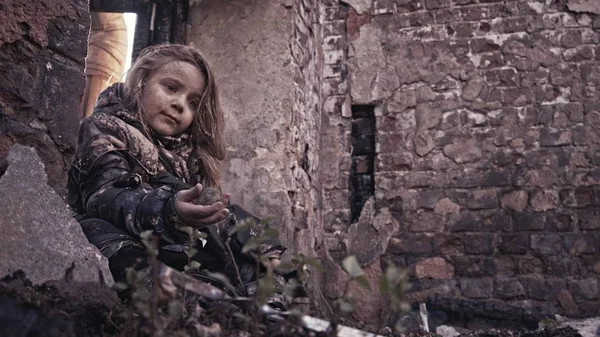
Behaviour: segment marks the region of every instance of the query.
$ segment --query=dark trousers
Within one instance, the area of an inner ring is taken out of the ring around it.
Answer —
[[[242,248],[247,241],[253,236],[251,230],[240,232],[231,237],[229,249],[217,233],[214,227],[208,226],[203,229],[207,236],[205,244],[197,243],[195,248],[197,252],[191,259],[200,263],[202,270],[221,273],[228,277],[235,287],[244,290],[249,283],[256,281],[258,274],[256,270],[256,261],[249,256],[241,253]],[[141,241],[125,231],[102,219],[93,218],[79,221],[84,233],[89,241],[97,247],[109,260],[109,266],[115,282],[126,282],[127,269],[132,268],[139,270],[148,267],[148,254]],[[159,245],[158,260],[175,269],[182,271],[189,262],[188,256],[183,251],[180,245]],[[259,222],[261,221],[236,205],[232,205],[228,208],[238,221],[251,218]],[[274,249],[284,250],[278,239],[271,239],[267,244]],[[243,284],[240,284],[232,259],[235,259]],[[228,253],[230,248],[233,254]]]

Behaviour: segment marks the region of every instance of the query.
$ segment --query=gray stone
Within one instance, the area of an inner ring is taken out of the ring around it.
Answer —
[[[544,212],[556,208],[559,200],[558,192],[554,190],[547,190],[541,191],[535,193],[531,200],[531,205],[533,210],[537,212]]]
[[[370,103],[373,99],[372,95],[373,89],[371,85],[379,81],[380,71],[385,68],[386,62],[381,44],[381,31],[369,24],[360,26],[359,37],[351,43],[351,49],[352,53],[349,52],[348,60],[349,78],[352,101],[356,103]],[[393,90],[397,88],[387,88]]]
[[[482,152],[476,143],[474,139],[469,139],[467,140],[455,140],[452,144],[446,145],[443,149],[444,154],[455,161],[457,163],[464,163],[469,162],[476,161],[482,158]]]
[[[568,327],[575,329],[582,337],[597,337],[600,330],[600,318],[596,317],[589,318],[577,320],[568,319],[560,317],[556,320],[559,322],[561,328]]]
[[[435,147],[435,143],[433,139],[432,132],[423,131],[416,134],[413,139],[413,143],[415,151],[418,155],[422,157],[426,155],[432,151]]]
[[[600,3],[596,0],[568,0],[567,5],[570,10],[576,12],[586,12],[596,14],[600,14]]]
[[[372,0],[343,0],[340,2],[345,3],[353,8],[358,14],[362,14],[370,10],[372,6]]]
[[[34,149],[17,144],[11,147],[8,157],[9,165],[6,172],[0,179],[0,227],[2,231],[0,238],[0,277],[22,269],[28,278],[36,285],[52,280],[71,279],[80,282],[96,282],[111,286],[114,282],[108,267],[108,261],[85,237],[77,221],[73,219],[63,200],[47,184],[47,179],[43,164]]]
[[[479,78],[472,78],[463,89],[462,98],[468,101],[473,101],[479,94],[483,88],[484,83],[483,79]]]
[[[348,255],[354,255],[361,265],[365,266],[370,264],[382,256],[386,251],[391,237],[398,230],[399,226],[398,222],[394,219],[387,208],[380,209],[376,211],[374,207],[374,200],[371,198],[366,201],[358,221],[350,226],[346,237],[344,241],[346,245]]]
[[[512,191],[502,196],[501,200],[501,204],[502,208],[507,209],[513,210],[517,212],[522,212],[527,205],[528,201],[528,195],[527,191],[521,190]]]

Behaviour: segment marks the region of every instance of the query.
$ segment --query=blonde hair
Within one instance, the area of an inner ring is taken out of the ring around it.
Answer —
[[[219,186],[222,170],[222,164],[225,154],[225,148],[223,138],[223,131],[224,119],[218,96],[218,90],[214,77],[212,69],[200,53],[192,47],[176,44],[169,45],[158,45],[149,47],[143,50],[128,72],[124,85],[125,104],[132,112],[136,112],[148,131],[146,122],[145,113],[141,103],[142,91],[151,74],[158,69],[170,62],[177,61],[187,62],[197,67],[204,76],[206,84],[193,122],[190,128],[193,147],[193,153],[200,161],[199,169],[202,176],[202,185],[207,186]]]

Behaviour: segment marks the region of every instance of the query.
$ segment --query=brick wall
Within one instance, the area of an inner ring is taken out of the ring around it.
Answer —
[[[371,1],[322,2],[323,34],[323,118],[321,160],[323,187],[323,221],[331,256],[343,256],[346,250],[337,238],[347,230],[351,209],[351,178],[359,164],[352,154],[353,107],[373,106],[376,122],[376,148],[374,161],[375,197],[377,209],[389,209],[400,224],[400,229],[391,240],[385,256],[410,270],[414,286],[413,299],[422,300],[433,293],[481,301],[497,301],[545,313],[592,316],[600,311],[599,277],[600,273],[600,192],[600,9],[573,5],[576,1],[462,0],[375,0]]]
[[[49,185],[60,193],[65,193],[67,172],[75,146],[79,119],[78,108],[84,85],[84,77],[83,72],[89,26],[89,16],[86,0],[56,0],[40,2],[25,0],[7,0],[0,5],[0,174],[4,173],[7,163],[5,158],[11,145],[17,143],[34,147],[44,162]]]
[[[291,135],[291,142],[290,151],[292,152],[291,173],[294,179],[293,187],[289,194],[292,204],[291,208],[292,218],[291,224],[294,228],[294,247],[295,252],[314,256],[315,247],[319,245],[322,230],[320,220],[321,214],[318,191],[321,183],[320,174],[320,145],[321,108],[320,103],[321,67],[322,61],[320,40],[322,41],[319,23],[318,0],[295,0],[293,6],[294,30],[290,44],[292,61],[294,70],[294,102],[292,110]]]

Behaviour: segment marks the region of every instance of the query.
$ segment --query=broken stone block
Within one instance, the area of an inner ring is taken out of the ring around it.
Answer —
[[[523,286],[519,280],[513,279],[496,279],[494,282],[494,297],[505,299],[512,299],[521,296],[525,296],[525,290]]]
[[[444,259],[440,257],[434,257],[422,260],[417,263],[415,267],[415,277],[418,278],[443,279],[449,279],[453,278],[454,274],[454,267],[450,264]]]
[[[534,194],[531,200],[531,204],[532,208],[535,212],[543,212],[552,209],[556,208],[559,200],[558,192],[554,190],[547,190],[545,191],[540,191]]]
[[[420,132],[414,135],[413,142],[415,151],[418,155],[422,157],[426,155],[432,151],[435,147],[435,143],[431,132]]]
[[[567,6],[571,11],[578,12],[600,14],[600,3],[595,0],[567,0]]]
[[[8,159],[8,167],[5,173],[0,179],[0,226],[2,233],[0,240],[0,277],[21,269],[34,284],[40,284],[48,281],[66,279],[81,282],[93,282],[111,286],[114,282],[105,257],[88,241],[77,222],[71,215],[65,203],[55,191],[48,186],[44,165],[34,149],[17,144],[10,148]]]
[[[571,316],[576,315],[579,313],[579,309],[577,305],[573,299],[570,293],[565,289],[563,289],[557,294],[556,298],[566,314]]]
[[[465,297],[470,298],[476,298],[480,299],[484,298],[488,298],[492,295],[493,283],[492,279],[488,278],[472,278],[470,279],[464,279],[460,280],[460,287],[461,291]]]
[[[444,154],[455,161],[457,163],[463,163],[476,161],[482,158],[482,152],[477,145],[475,139],[470,139],[466,140],[456,140],[451,144],[444,146],[443,151]]]
[[[512,191],[504,195],[501,199],[501,204],[502,208],[507,209],[513,210],[517,212],[522,212],[527,205],[528,201],[528,195],[527,191],[521,190],[516,191]]]
[[[460,206],[448,198],[443,198],[437,202],[434,208],[434,212],[438,214],[444,215],[449,214],[459,214],[460,208]]]
[[[389,211],[389,209],[385,208],[375,211],[373,198],[369,198],[365,203],[358,221],[350,226],[346,237],[344,241],[346,245],[348,255],[354,255],[362,266],[368,265],[383,255],[386,251],[391,237],[398,230],[399,226],[398,222],[394,219]]]
[[[484,84],[483,79],[479,78],[472,78],[467,84],[464,88],[461,97],[467,101],[473,101],[479,94],[483,88]]]

